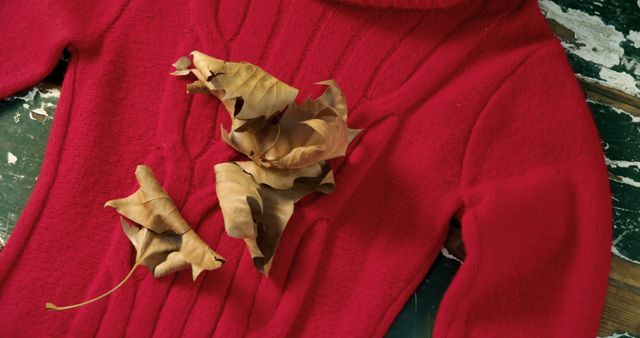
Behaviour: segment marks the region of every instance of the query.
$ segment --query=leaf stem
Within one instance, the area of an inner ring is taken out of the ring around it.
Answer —
[[[88,304],[101,299],[109,295],[115,291],[123,285],[133,274],[136,269],[141,264],[136,263],[122,281],[110,290],[106,292],[101,295],[87,301],[80,303],[72,305],[64,306],[58,306],[51,303],[46,303],[45,307],[50,310],[60,311],[80,307],[84,305]]]

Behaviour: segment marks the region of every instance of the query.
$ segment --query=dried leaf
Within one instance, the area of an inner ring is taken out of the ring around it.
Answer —
[[[255,265],[263,274],[268,274],[280,237],[294,210],[294,203],[306,195],[315,191],[330,192],[334,189],[333,176],[329,165],[323,162],[312,167],[294,170],[285,171],[260,167],[250,162],[220,163],[214,167],[216,176],[216,191],[218,195],[227,233],[232,237],[244,239],[252,257]],[[286,187],[279,189],[272,186]]]
[[[235,164],[226,162],[214,166],[216,178],[216,192],[219,199],[220,207],[223,213],[225,229],[229,236],[237,238],[256,237],[255,233],[253,215],[257,215],[262,213],[262,199],[259,192],[259,187],[255,182],[250,175],[244,174],[241,168]],[[234,215],[229,217],[226,215]]]
[[[346,99],[335,81],[329,80],[316,83],[326,86],[324,93],[315,99],[308,99],[298,105],[294,100],[299,90],[285,84],[258,67],[244,62],[237,63],[224,61],[192,51],[194,68],[189,69],[189,63],[182,58],[176,62],[174,75],[187,75],[189,70],[198,79],[186,87],[189,92],[209,92],[222,101],[231,117],[230,132],[221,126],[221,138],[233,148],[249,157],[251,162],[220,163],[215,166],[216,190],[224,217],[225,229],[230,236],[244,239],[258,269],[267,275],[281,235],[294,210],[294,203],[313,191],[331,192],[334,187],[333,174],[326,160],[344,155],[348,145],[359,131],[348,127]]]
[[[315,163],[344,155],[347,147],[360,130],[349,129],[346,120],[347,116],[346,105],[343,94],[333,80],[318,83],[328,86],[324,93],[316,99],[308,99],[299,105],[294,102],[289,105],[279,121],[265,126],[258,132],[242,132],[234,131],[228,132],[222,127],[222,139],[235,149],[245,154],[260,166],[288,169],[306,167]]]
[[[277,169],[261,167],[251,161],[236,161],[234,163],[242,168],[246,173],[250,174],[255,182],[259,184],[264,184],[277,189],[287,189],[293,187],[295,179],[306,177],[312,178],[320,176],[322,173],[324,163],[315,163],[307,167],[295,169]]]
[[[132,243],[136,251],[136,258],[135,263],[125,278],[116,286],[103,294],[88,301],[77,304],[61,307],[48,302],[45,308],[53,310],[65,310],[82,306],[106,297],[124,284],[130,277],[138,266],[143,265],[153,272],[154,277],[158,278],[191,266],[193,281],[204,270],[213,270],[222,266],[225,261],[206,244],[189,226],[177,210],[175,205],[166,192],[160,185],[149,167],[141,165],[136,168],[136,175],[140,188],[133,194],[125,198],[109,201],[104,205],[112,207],[123,216],[141,225],[141,227],[129,224],[123,217],[121,221],[123,231]]]
[[[252,64],[244,62],[230,62],[214,58],[197,51],[192,51],[194,69],[190,70],[198,79],[187,88],[189,92],[200,92],[205,88],[222,101],[232,118],[243,120],[249,120],[263,117],[268,119],[273,115],[282,110],[296,98],[298,90],[277,79],[260,68]],[[182,57],[174,64],[176,71],[173,75],[185,75],[186,67]]]
[[[156,234],[172,234],[181,237],[181,248],[168,254],[167,260],[152,266],[148,266],[154,273],[154,277],[160,277],[191,265],[194,281],[201,271],[217,269],[224,263],[223,259],[203,242],[187,223],[177,210],[177,208],[167,193],[160,185],[149,166],[139,165],[135,173],[140,188],[131,195],[125,198],[108,201],[105,205],[113,208],[123,216],[139,224],[143,227]],[[125,232],[133,242],[132,236]]]
[[[188,68],[191,64],[191,62],[189,58],[185,56],[181,56],[175,63],[171,65],[177,69],[173,72],[169,74],[179,76],[190,74],[190,70]]]
[[[136,251],[136,264],[142,265],[153,271],[158,264],[162,263],[171,252],[180,250],[182,243],[182,237],[172,232],[168,232],[160,234],[154,232],[144,227],[138,227],[130,224],[123,218],[121,218],[122,230],[132,243]]]
[[[183,234],[191,229],[187,223],[177,210],[177,208],[167,193],[160,185],[151,169],[143,164],[136,167],[135,175],[139,185],[139,189],[131,195],[125,198],[106,201],[105,206],[112,207],[119,213],[136,223],[141,225],[157,233],[162,233],[166,231],[172,231],[178,234]]]

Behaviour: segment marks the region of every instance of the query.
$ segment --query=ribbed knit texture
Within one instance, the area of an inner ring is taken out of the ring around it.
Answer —
[[[452,217],[461,221],[468,256],[441,303],[434,337],[595,337],[604,298],[610,257],[611,209],[607,174],[597,131],[560,44],[553,36],[534,1],[361,1],[360,5],[318,0],[193,0],[186,2],[159,0],[105,1],[98,3],[77,0],[17,1],[0,2],[0,98],[37,83],[53,68],[64,47],[72,53],[40,178],[12,237],[0,256],[0,335],[8,337],[73,336],[130,337],[381,337],[427,272],[443,244]],[[213,96],[186,94],[188,80],[169,76],[171,62],[195,49],[222,59],[252,62],[301,90],[300,100],[323,90],[313,82],[335,78],[348,99],[350,127],[363,129],[343,158],[332,160],[338,188],[330,195],[313,194],[300,202],[284,234],[268,279],[255,270],[243,242],[226,236],[216,196],[213,167],[218,162],[243,158],[220,140],[219,124],[229,125],[227,113]],[[63,305],[86,300],[114,286],[129,271],[134,253],[114,212],[101,207],[106,200],[128,195],[135,190],[134,169],[138,163],[150,165],[193,228],[228,264],[193,281],[189,270],[158,279],[142,267],[124,287],[106,299],[73,311],[47,312],[43,306],[48,300]],[[411,10],[382,10],[392,5],[423,8]]]

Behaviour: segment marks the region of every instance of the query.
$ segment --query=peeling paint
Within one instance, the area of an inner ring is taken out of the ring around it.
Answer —
[[[630,51],[640,47],[640,31],[630,30],[626,35],[613,25],[605,23],[594,6],[588,13],[572,8],[564,8],[550,0],[540,0],[539,5],[541,10],[553,27],[574,66],[579,65],[578,76],[599,82],[606,86],[620,90],[640,98],[640,60],[635,52]]]
[[[616,107],[610,106],[606,106],[610,109],[619,114],[625,115],[631,118],[631,122],[634,123],[640,123],[640,117],[634,115],[629,112]],[[589,103],[596,104],[601,104],[591,99],[587,99],[588,104]]]
[[[595,338],[618,338],[633,337],[632,335],[626,332],[624,333],[615,333],[609,336],[598,336]],[[639,1],[639,7],[640,5],[640,0]]]
[[[605,157],[606,164],[611,167],[616,168],[626,168],[635,167],[639,169],[640,169],[640,161],[630,161],[616,160],[612,160],[608,158]]]
[[[36,121],[41,122],[45,121],[49,116],[47,112],[42,108],[38,108],[33,110],[29,113],[29,118]]]
[[[623,259],[636,264],[640,264],[640,261],[637,261],[629,258],[619,252],[617,248],[613,245],[611,247],[611,252],[615,255]]]
[[[449,252],[446,247],[443,247],[441,250],[442,255],[446,257],[447,258],[460,262],[462,265],[463,261],[458,258],[454,255]]]
[[[36,95],[39,91],[38,88],[35,87],[31,89],[24,95],[20,96],[14,96],[9,99],[14,100],[18,99],[23,100],[27,102],[33,102]]]
[[[13,117],[13,119],[15,123],[19,123],[21,119],[20,117],[20,113],[18,112],[16,112]]]
[[[11,165],[17,164],[16,163],[18,159],[13,153],[9,152],[7,152],[7,162],[10,166]]]
[[[640,182],[634,180],[630,178],[622,176],[616,176],[610,179],[612,180],[619,183],[626,184],[631,186],[640,188]]]
[[[631,30],[627,36],[627,39],[633,43],[636,48],[640,48],[640,32]]]
[[[563,26],[571,30],[575,35],[575,43],[562,42],[565,48],[584,59],[606,67],[612,67],[619,64],[624,51],[620,44],[625,39],[624,35],[616,30],[613,26],[605,24],[601,18],[589,15],[583,12],[569,8],[566,12],[558,5],[549,0],[540,0],[539,4],[546,17],[562,23]]]
[[[599,75],[602,80],[608,85],[615,88],[619,89],[625,92],[636,96],[640,96],[640,90],[636,85],[636,81],[634,77],[627,73],[622,72],[618,72],[607,68],[601,68]]]
[[[48,88],[40,91],[40,96],[44,98],[54,97],[55,98],[59,98],[60,94],[60,90],[57,88]]]

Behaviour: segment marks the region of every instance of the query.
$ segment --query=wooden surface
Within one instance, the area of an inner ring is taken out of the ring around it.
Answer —
[[[613,256],[607,302],[604,308],[599,337],[640,337],[640,0],[540,0],[540,7],[565,48],[570,61],[581,83],[601,135],[609,171],[614,209],[614,241],[612,245]],[[42,84],[34,88],[0,102],[0,247],[7,241],[37,179],[59,94],[58,85]],[[446,289],[464,258],[464,248],[460,238],[460,225],[453,224],[447,246],[424,281],[399,315],[387,336],[392,337],[430,337],[438,306]],[[48,82],[58,83],[64,68],[59,68]]]

